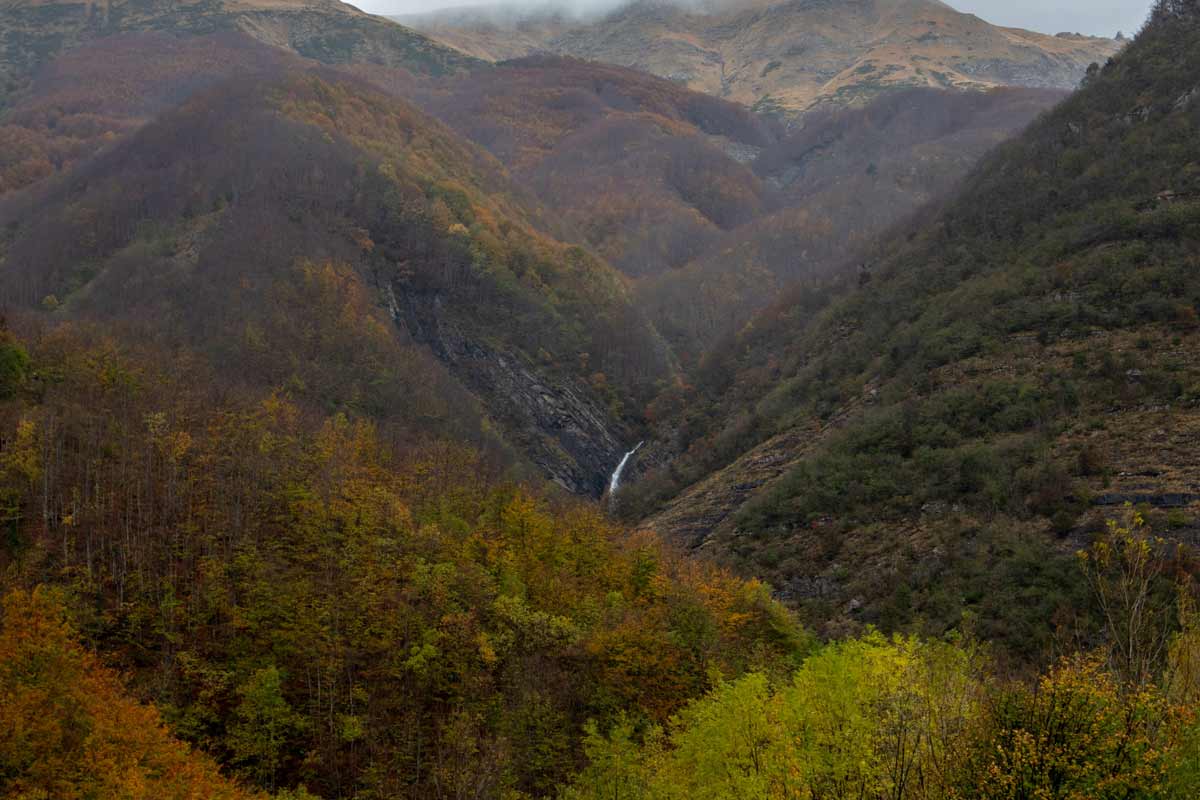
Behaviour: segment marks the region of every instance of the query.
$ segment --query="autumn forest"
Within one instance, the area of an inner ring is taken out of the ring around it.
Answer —
[[[842,28],[828,24],[831,4],[761,1],[706,10],[637,1],[592,20],[502,9],[395,22],[335,1],[0,0],[0,797],[6,800],[843,800],[1190,800],[1200,795],[1200,7],[1195,0],[1159,0],[1133,40],[1002,29],[927,0],[866,0]]]

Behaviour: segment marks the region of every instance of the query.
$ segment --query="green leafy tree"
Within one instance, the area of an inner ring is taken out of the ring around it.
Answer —
[[[30,360],[27,350],[5,332],[0,340],[0,399],[7,399],[14,396],[24,381],[29,367]]]
[[[644,746],[638,743],[635,725],[629,717],[623,714],[617,718],[608,734],[604,736],[594,719],[586,724],[583,748],[588,764],[577,780],[562,792],[562,800],[651,800],[651,772],[662,730],[653,726],[646,735]]]
[[[292,738],[303,729],[304,719],[294,712],[283,693],[283,677],[279,669],[273,665],[258,670],[238,688],[241,701],[235,712],[235,721],[230,727],[228,743],[233,752],[235,761],[246,765],[247,772],[259,782],[274,790],[281,766],[288,753]]]

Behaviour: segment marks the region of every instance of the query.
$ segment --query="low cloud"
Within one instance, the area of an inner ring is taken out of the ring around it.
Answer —
[[[371,0],[357,4],[371,13],[395,16],[422,15],[444,11],[458,17],[468,15],[499,22],[527,17],[556,15],[580,19],[589,19],[605,15],[630,5],[638,0],[525,0],[505,1],[492,4],[475,0]],[[739,0],[653,0],[660,3],[683,7],[699,12],[710,11],[738,4]]]
[[[1064,0],[1048,3],[1043,0],[948,0],[948,4],[964,12],[973,13],[994,24],[1021,27],[1048,33],[1068,31],[1111,36],[1121,29],[1127,34],[1136,32],[1146,18],[1152,0]],[[395,16],[418,15],[453,9],[456,16],[471,15],[496,22],[515,21],[531,16],[558,15],[586,19],[607,14],[640,0],[500,0],[496,3],[485,0],[361,0],[357,5],[372,13]],[[685,7],[700,12],[756,3],[764,0],[651,0]]]

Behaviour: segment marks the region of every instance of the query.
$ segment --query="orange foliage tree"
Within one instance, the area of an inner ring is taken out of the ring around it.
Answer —
[[[64,608],[48,590],[14,591],[5,596],[0,634],[0,789],[6,798],[80,800],[87,798],[127,798],[131,800],[247,800],[257,796],[222,777],[212,762],[171,737],[154,708],[127,697],[116,675],[76,642],[64,618]]]

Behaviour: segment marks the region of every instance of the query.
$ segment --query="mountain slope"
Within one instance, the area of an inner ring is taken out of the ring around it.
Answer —
[[[325,63],[367,62],[402,67],[420,73],[444,73],[470,66],[474,60],[387,19],[366,14],[338,0],[104,0],[98,3],[84,0],[0,0],[0,109],[38,67],[63,52],[93,40],[124,33],[159,31],[182,37],[239,31],[261,41]]]
[[[656,273],[687,262],[723,233],[761,215],[769,206],[768,191],[747,161],[775,138],[773,127],[737,105],[688,90],[658,78],[624,68],[553,57],[533,57],[416,87],[404,78],[390,86],[499,158],[516,178],[608,261],[633,278]]]
[[[337,74],[288,70],[287,76],[241,79],[206,90],[53,182],[12,196],[0,213],[5,225],[3,296],[9,305],[50,308],[54,314],[123,320],[169,340],[196,344],[223,367],[255,383],[284,386],[324,408],[346,408],[400,424],[410,435],[438,433],[483,442],[500,437],[573,492],[598,494],[621,453],[625,415],[667,369],[666,355],[651,327],[637,316],[618,273],[580,248],[565,245],[537,231],[542,211],[512,186],[500,164],[410,106]]]
[[[514,484],[465,446],[443,441],[414,446],[364,416],[325,414],[271,389],[241,387],[186,348],[130,339],[112,325],[68,322],[49,329],[21,314],[30,335],[0,334],[3,450],[0,493],[7,524],[0,542],[0,579],[9,618],[0,620],[0,727],[5,788],[68,790],[77,776],[83,796],[152,799],[246,797],[205,776],[216,772],[200,759],[191,775],[164,772],[184,762],[185,749],[161,736],[153,712],[113,696],[112,682],[90,670],[86,680],[70,673],[81,661],[42,591],[29,603],[24,591],[43,582],[57,588],[88,647],[127,675],[131,692],[156,703],[174,734],[212,755],[229,771],[285,798],[438,798],[451,787],[465,795],[547,797],[580,765],[584,723],[625,713],[663,722],[721,675],[790,664],[807,649],[807,637],[762,586],[684,559],[652,538],[632,536],[606,519],[597,504]],[[111,786],[105,776],[140,777],[147,783]]]
[[[885,230],[951,190],[987,151],[1014,134],[1066,94],[1052,90],[1008,89],[974,92],[911,89],[890,92],[860,108],[810,112],[802,129],[788,133],[761,151],[751,165],[771,193],[772,205],[759,217],[727,233],[686,265],[638,286],[639,303],[687,363],[691,363],[726,334],[732,333],[796,282],[828,279],[844,270],[858,271],[857,257]]]
[[[0,695],[4,701],[0,717],[0,755],[6,793],[14,797],[117,797],[175,800],[203,797],[215,800],[266,800],[260,792],[243,789],[220,776],[214,763],[170,736],[156,710],[127,696],[119,678],[93,653],[79,644],[64,620],[65,610],[52,591],[41,588],[33,592],[15,591],[5,595],[0,623]]]
[[[475,70],[471,75],[416,80],[408,71],[363,64],[344,66],[391,93],[411,99],[502,160],[509,173],[464,146],[448,146],[414,168],[417,183],[448,167],[439,160],[473,165],[474,175],[452,174],[450,182],[471,185],[477,202],[508,198],[499,214],[558,240],[584,243],[636,280],[622,310],[567,305],[547,327],[551,332],[583,327],[589,339],[546,346],[531,336],[519,349],[541,369],[571,361],[570,373],[586,382],[583,393],[603,397],[599,411],[573,395],[548,406],[514,385],[546,385],[530,373],[516,379],[483,351],[464,357],[463,345],[486,337],[478,321],[490,318],[487,339],[511,335],[524,317],[478,315],[470,335],[446,334],[430,315],[444,296],[436,291],[413,303],[393,302],[382,285],[365,289],[394,316],[413,309],[403,325],[473,387],[447,401],[478,440],[469,395],[509,399],[498,413],[527,431],[563,428],[558,416],[589,420],[583,432],[552,434],[573,440],[566,457],[539,435],[519,433],[520,449],[534,446],[542,465],[585,457],[589,478],[555,469],[558,481],[594,493],[634,433],[594,423],[609,415],[633,424],[664,370],[669,354],[627,304],[635,301],[669,328],[675,349],[689,360],[798,276],[829,271],[870,233],[944,190],[987,146],[1050,101],[1054,95],[1025,90],[994,94],[932,93],[891,96],[862,111],[828,115],[789,135],[741,107],[626,68],[544,57]],[[308,72],[313,63],[237,32],[177,38],[159,31],[103,38],[78,47],[42,67],[21,99],[1,120],[0,187],[12,190],[78,167],[100,149],[112,165],[144,145],[137,132],[186,98],[233,77],[252,83]],[[50,222],[16,246],[21,258],[44,264],[21,303],[38,304],[50,294],[74,311],[93,292],[73,293],[103,269],[91,247],[95,235],[57,231]],[[191,184],[162,204],[168,231],[128,232],[129,220],[156,216],[128,199],[87,201],[99,218],[121,218],[114,242],[174,237],[199,223],[171,216],[191,213],[179,198],[213,192],[208,182],[237,183],[230,171],[216,166],[218,148],[240,153],[261,137],[232,141],[208,119],[195,136],[213,138]],[[264,261],[292,265],[310,248],[363,268],[376,257],[319,228],[285,241]],[[68,177],[55,189],[35,189],[36,211],[14,198],[14,214],[61,219],[74,201]],[[219,227],[203,235],[231,236],[225,261],[246,265],[261,257],[248,220],[238,235]],[[298,174],[284,154],[254,155],[247,170],[278,172],[278,199]],[[362,207],[364,200],[341,200],[335,183],[315,215],[341,217],[340,205]],[[266,192],[252,201],[268,221],[281,217]],[[182,141],[160,145],[167,161],[188,150]],[[860,239],[847,239],[840,220],[855,220]],[[418,392],[427,408],[449,390]],[[479,301],[470,293],[456,295],[463,308]],[[706,313],[717,294],[724,313]],[[373,229],[361,218],[346,229]],[[319,380],[328,399],[335,381]],[[224,288],[218,284],[209,292],[215,304]],[[204,248],[184,248],[191,260]],[[394,406],[375,397],[373,408]],[[550,260],[578,260],[571,252]]]
[[[663,437],[683,454],[619,499],[629,514],[658,507],[649,524],[771,579],[831,630],[866,622],[945,629],[967,612],[1012,651],[1029,655],[1045,646],[1044,620],[1068,621],[1080,594],[1070,556],[1101,524],[1107,510],[1127,500],[1150,505],[1157,527],[1192,542],[1199,536],[1196,445],[1200,439],[1197,241],[1200,237],[1200,15],[1192,2],[1157,17],[1122,55],[1090,78],[1086,87],[983,162],[954,200],[910,230],[881,241],[863,278],[820,290],[803,290],[755,320],[709,359],[693,390],[663,396],[656,407]]]
[[[276,74],[284,68],[304,70],[312,64],[285,50],[265,45],[243,33],[229,32],[180,38],[163,31],[108,36],[79,46],[40,66],[26,87],[0,115],[0,195],[23,188],[69,168],[134,131],[202,89],[237,76],[249,80],[263,74]]]
[[[790,131],[738,106],[627,68],[540,55],[512,61],[460,77],[420,83],[370,68],[357,68],[370,80],[413,101],[492,153],[572,231],[632,278],[640,304],[688,361],[800,278],[825,277],[841,268],[880,231],[948,190],[982,154],[1065,95],[1053,90],[1014,89],[968,92],[922,89],[891,92],[859,109],[830,109],[809,114],[802,128]]]
[[[768,111],[795,113],[826,103],[855,104],[895,87],[980,88],[1003,86],[1073,89],[1091,62],[1103,62],[1119,48],[1112,40],[1067,35],[1053,36],[993,26],[972,15],[960,13],[936,0],[799,0],[793,3],[768,0],[693,5],[650,0],[639,0],[596,20],[568,20],[560,16],[467,10],[403,19],[437,40],[484,58],[503,57],[540,50],[637,68],[684,83],[688,87]]]

